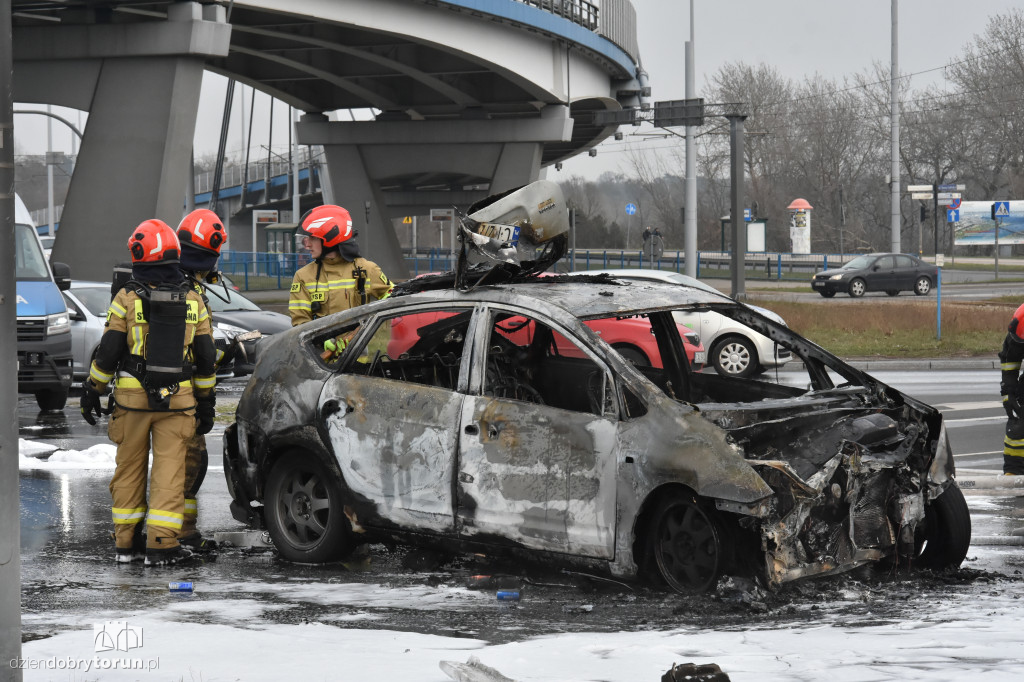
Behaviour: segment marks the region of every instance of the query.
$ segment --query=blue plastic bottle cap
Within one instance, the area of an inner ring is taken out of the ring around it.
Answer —
[[[512,589],[508,590],[497,590],[496,596],[498,601],[519,601],[520,597],[520,592],[516,589]]]
[[[169,591],[174,592],[193,592],[193,582],[168,582]]]

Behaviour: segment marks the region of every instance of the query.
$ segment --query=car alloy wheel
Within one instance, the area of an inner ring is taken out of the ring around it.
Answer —
[[[265,502],[265,515],[269,532],[282,557],[292,561],[318,563],[341,558],[351,550],[349,521],[344,515],[341,489],[335,475],[326,468],[315,455],[307,452],[290,452],[284,454],[273,466],[267,479]]]
[[[849,285],[849,294],[851,297],[858,298],[863,296],[866,290],[865,280],[859,278],[854,278]]]
[[[722,550],[719,534],[712,520],[690,496],[671,496],[662,500],[653,516],[652,540],[654,558],[660,575],[672,590],[683,593],[705,591],[715,585],[721,568]]]

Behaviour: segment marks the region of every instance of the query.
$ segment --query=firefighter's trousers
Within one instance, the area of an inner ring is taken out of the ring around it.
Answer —
[[[197,495],[205,477],[208,466],[208,455],[205,436],[197,433],[187,442],[186,447],[184,486],[184,516],[182,528],[179,537],[186,538],[198,533],[197,525],[198,517],[198,504]]]
[[[165,548],[177,546],[184,516],[185,455],[187,443],[195,434],[194,410],[154,412],[129,410],[117,406],[111,416],[107,434],[117,446],[116,469],[110,484],[116,547],[131,548],[136,526],[144,521],[147,528],[147,548]],[[149,477],[149,492],[147,505],[147,471],[151,444],[153,453],[152,471]],[[117,403],[131,406],[136,400],[125,402],[120,394]]]

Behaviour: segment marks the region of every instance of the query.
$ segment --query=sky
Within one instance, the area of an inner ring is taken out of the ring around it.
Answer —
[[[874,62],[890,63],[891,0],[860,0],[851,3],[834,0],[694,0],[695,67],[698,97],[706,78],[726,63],[739,61],[774,65],[784,76],[798,80],[816,73],[839,80],[871,68]],[[942,82],[942,67],[961,56],[964,46],[985,29],[989,17],[1022,7],[1022,0],[899,0],[899,67],[902,74],[913,73],[912,88]],[[681,99],[685,94],[683,51],[690,32],[689,3],[685,0],[632,0],[637,16],[641,61],[649,75],[654,100]],[[197,158],[216,153],[226,79],[209,73],[204,79],[199,121],[194,143]],[[561,176],[578,175],[594,179],[604,171],[629,172],[627,148],[630,144],[657,145],[628,138],[622,142],[610,141],[600,146],[596,158],[583,154],[565,163]],[[284,152],[288,134],[287,107],[280,102],[275,105],[273,133],[269,123],[269,97],[257,92],[252,154],[269,142],[279,154]],[[40,154],[46,151],[46,117],[31,115],[15,116],[17,154]],[[241,123],[248,120],[252,89],[237,89],[227,153],[236,154],[245,147]],[[72,133],[61,123],[53,123],[54,149],[73,153]],[[55,106],[54,111],[77,125],[79,113]],[[43,107],[16,104],[15,110]],[[660,144],[682,145],[681,139]]]
[[[514,610],[503,610],[489,593],[450,585],[423,584],[398,587],[385,583],[349,582],[312,577],[299,583],[241,577],[239,582],[196,583],[193,594],[168,594],[165,604],[126,611],[94,599],[87,607],[23,614],[23,623],[54,635],[22,644],[24,681],[243,680],[253,682],[299,679],[311,680],[447,682],[455,678],[469,682],[602,680],[608,682],[656,681],[675,663],[718,664],[733,682],[852,681],[900,682],[981,679],[998,682],[1023,679],[1024,659],[1020,644],[1021,603],[1014,584],[984,581],[939,596],[924,591],[917,600],[919,615],[896,619],[868,608],[856,613],[847,607],[885,598],[884,594],[851,579],[836,600],[793,607],[808,611],[806,617],[752,617],[749,625],[710,629],[691,624],[687,614],[681,614],[679,627],[667,630],[651,629],[639,622],[631,631],[531,635],[530,591]],[[395,607],[480,612],[482,600],[492,601],[500,629],[522,633],[504,645],[481,639],[372,628],[379,611]],[[56,451],[52,444],[20,439],[20,470],[43,469],[69,476],[87,475],[89,469],[113,469],[114,445],[103,443],[83,451]],[[284,606],[259,594],[283,591],[295,602],[322,606],[320,619],[283,624],[269,613]],[[96,652],[96,627],[105,628],[111,621],[140,634],[140,646],[122,651]],[[983,544],[971,546],[970,567],[983,570],[999,558],[1019,554],[1019,548]],[[443,668],[467,664],[472,657],[505,677],[447,674]],[[973,512],[998,507],[993,497],[973,494],[968,497]],[[141,670],[114,670],[113,665],[143,665]],[[580,599],[600,599],[600,593],[581,594]]]

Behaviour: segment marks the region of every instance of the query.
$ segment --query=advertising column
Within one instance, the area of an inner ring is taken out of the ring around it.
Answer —
[[[795,199],[787,208],[791,211],[790,232],[793,254],[811,254],[811,212],[813,208],[805,199]]]

